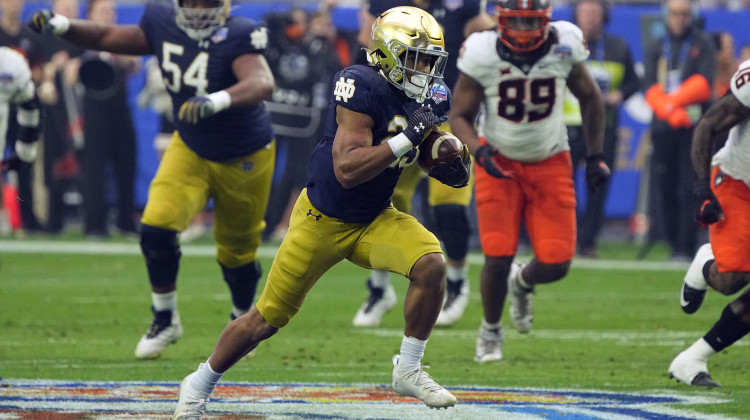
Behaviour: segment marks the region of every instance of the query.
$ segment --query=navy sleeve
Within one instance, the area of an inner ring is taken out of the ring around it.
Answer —
[[[263,54],[266,50],[268,46],[268,30],[264,23],[256,22],[252,20],[244,18],[232,17],[230,26],[228,25],[230,31],[239,33],[241,35],[229,37],[234,41],[233,48],[237,56],[245,54]]]

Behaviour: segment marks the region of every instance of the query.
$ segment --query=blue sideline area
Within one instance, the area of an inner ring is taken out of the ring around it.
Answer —
[[[632,115],[624,110],[621,114],[621,138],[611,193],[606,208],[607,217],[626,218],[635,213],[640,176],[644,166],[648,150],[648,129],[643,115]],[[135,98],[144,83],[144,76],[142,72],[132,78],[129,83],[132,109],[138,138],[138,166],[136,186],[136,206],[141,208],[145,205],[149,183],[155,173],[158,162],[152,143],[153,138],[158,128],[158,117],[150,110],[137,108]],[[613,8],[607,31],[627,39],[637,63],[642,62],[642,41],[663,33],[661,21],[662,12],[659,6],[621,5]],[[750,32],[746,26],[750,19],[750,10],[735,12],[724,10],[707,10],[700,13],[705,20],[705,29],[710,32],[727,31],[734,36],[737,49],[746,44],[750,44]],[[234,7],[232,14],[259,20],[268,12],[285,12],[294,2],[242,2]],[[357,31],[357,9],[351,8],[341,8],[333,12],[334,23],[340,30]],[[138,24],[144,6],[138,4],[123,4],[118,7],[118,24]],[[554,9],[553,19],[571,20],[572,8],[567,6]],[[24,15],[27,21],[33,12],[49,6],[42,3],[28,3]],[[580,195],[578,203],[583,203],[586,196]],[[579,170],[578,177],[583,177]]]

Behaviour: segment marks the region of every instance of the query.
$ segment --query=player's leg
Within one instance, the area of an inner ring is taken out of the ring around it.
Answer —
[[[395,305],[397,301],[397,296],[391,282],[391,273],[386,270],[379,270],[375,269],[370,271],[370,276],[366,282],[368,296],[362,303],[353,320],[353,325],[361,327],[374,327],[379,325],[385,313],[389,312]],[[404,168],[391,197],[395,209],[410,215],[414,191],[424,175],[415,164]]]
[[[750,250],[746,247],[747,239],[750,235],[750,188],[744,183],[725,174],[716,167],[712,170],[712,189],[723,209],[724,219],[710,226],[711,243],[702,245],[697,252],[684,278],[680,294],[681,307],[687,313],[694,313],[701,305],[708,286],[725,295],[731,295],[744,288],[747,283],[750,270]]]
[[[193,216],[204,206],[208,196],[207,168],[204,161],[187,148],[175,131],[173,139],[165,153],[149,189],[149,196],[142,219],[140,245],[145,259],[152,290],[152,308],[154,318],[150,328],[140,340],[135,351],[136,358],[157,358],[166,346],[176,341],[183,334],[177,308],[176,280],[181,254],[177,238],[178,232],[184,230]]]
[[[535,285],[553,282],[561,279],[566,275],[575,252],[576,238],[576,205],[570,158],[568,152],[563,152],[537,163],[524,165],[523,175],[525,184],[526,206],[524,210],[524,218],[534,252],[534,258],[515,276],[509,277],[508,292],[511,318],[517,330],[522,333],[526,333],[530,330],[533,319],[533,310],[531,298]]]
[[[265,224],[264,220],[273,174],[275,149],[272,142],[270,147],[261,149],[250,155],[229,164],[209,163],[214,201],[214,220],[213,231],[217,246],[217,259],[222,271],[223,277],[230,290],[233,306],[231,313],[231,319],[239,317],[250,309],[254,300],[257,284],[262,274],[260,264],[257,258],[257,251]]]
[[[500,360],[502,356],[503,340],[501,317],[507,293],[508,278],[512,267],[516,266],[513,262],[520,230],[522,203],[522,188],[516,179],[499,179],[491,176],[482,168],[475,165],[476,187],[476,199],[479,233],[482,250],[485,256],[485,262],[480,273],[480,286],[483,309],[483,318],[479,329],[476,347],[475,360],[481,363]],[[506,159],[502,163],[504,168],[510,168],[512,163]]]
[[[717,322],[705,335],[679,354],[671,363],[669,367],[670,376],[689,385],[716,387],[721,385],[713,381],[707,370],[707,362],[709,358],[735,343],[750,332],[750,290],[746,290],[741,296],[726,306]]]
[[[453,406],[456,401],[455,397],[432,379],[423,369],[421,362],[425,347],[441,308],[444,294],[445,262],[439,242],[435,236],[411,216],[390,207],[385,210],[369,225],[348,257],[349,260],[361,266],[387,270],[408,277],[409,284],[404,301],[405,330],[399,354],[393,357],[392,387],[399,394],[418,398],[431,407],[444,407]]]
[[[703,245],[699,250],[684,279],[680,297],[683,309],[690,314],[698,309],[708,286],[725,295],[731,295],[746,287],[750,280],[750,250],[747,246],[747,239],[750,235],[750,190],[744,182],[732,178],[724,174],[719,175],[718,167],[712,171],[712,189],[723,208],[724,219],[710,226],[711,243]],[[673,360],[669,368],[670,375],[687,384],[701,386],[718,386],[707,373],[707,362],[710,357],[726,348],[747,334],[750,329],[750,290],[746,290],[741,296],[726,306],[718,321],[709,332]]]
[[[434,231],[442,243],[447,261],[446,298],[437,321],[437,325],[448,326],[455,324],[462,316],[468,303],[469,297],[468,265],[466,259],[469,248],[469,241],[472,231],[469,219],[469,207],[473,193],[473,175],[468,186],[458,189],[447,186],[432,178],[428,178],[429,186],[429,203],[435,220]]]
[[[175,418],[187,418],[191,415],[204,414],[208,400],[223,374],[261,342],[275,334],[280,328],[284,327],[299,310],[306,296],[314,284],[325,272],[342,259],[354,245],[353,239],[359,235],[337,235],[345,229],[362,229],[361,225],[346,225],[318,213],[307,198],[307,193],[303,191],[296,202],[290,218],[290,229],[281,244],[272,264],[262,293],[256,305],[246,314],[229,323],[222,332],[217,344],[207,362],[200,365],[197,371],[187,376],[181,384],[179,401],[175,413]],[[346,241],[336,242],[336,238],[346,238]],[[320,241],[321,236],[330,240]]]

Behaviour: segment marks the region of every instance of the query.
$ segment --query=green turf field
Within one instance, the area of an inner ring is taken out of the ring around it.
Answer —
[[[726,404],[691,405],[690,410],[714,414],[750,419],[750,385],[747,380],[750,355],[747,337],[710,360],[710,374],[724,386],[718,389],[693,388],[668,379],[667,368],[674,355],[708,331],[730,299],[710,291],[703,308],[694,315],[686,315],[679,309],[678,292],[686,265],[659,264],[666,253],[657,247],[645,263],[631,261],[638,248],[628,245],[605,245],[599,252],[606,260],[594,264],[576,260],[569,276],[559,283],[539,287],[534,297],[535,317],[533,332],[524,337],[512,330],[506,318],[504,360],[496,364],[477,365],[473,360],[474,344],[481,314],[478,280],[480,255],[471,256],[471,305],[457,326],[434,330],[423,362],[432,365],[430,372],[444,386],[474,385],[500,387],[530,387],[635,392],[672,392],[726,399]],[[210,244],[186,246],[179,277],[179,307],[185,334],[177,344],[169,347],[158,361],[138,361],[132,355],[136,343],[150,323],[150,290],[136,241],[88,243],[84,252],[64,252],[69,243],[36,240],[0,241],[0,326],[0,374],[3,378],[87,380],[179,381],[207,358],[229,316],[231,304]],[[224,381],[283,382],[390,383],[391,356],[398,352],[403,323],[401,306],[388,313],[378,329],[357,329],[350,323],[364,296],[367,271],[345,262],[335,267],[315,286],[298,316],[272,339],[261,344],[254,359],[243,360],[225,376]],[[398,295],[403,298],[407,280],[393,278]],[[270,259],[263,258],[264,269],[270,268]]]

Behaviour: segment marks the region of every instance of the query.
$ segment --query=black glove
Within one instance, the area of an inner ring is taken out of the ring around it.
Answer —
[[[432,111],[431,107],[421,107],[413,112],[408,119],[407,128],[402,132],[411,142],[416,147],[421,143],[428,132],[435,126],[447,120],[447,116],[437,117]]]
[[[482,145],[475,151],[475,162],[483,168],[484,168],[487,173],[496,178],[505,178],[509,179],[513,177],[502,170],[493,159],[493,156],[497,155],[498,151],[493,147],[489,145]]]
[[[723,211],[716,197],[712,191],[710,185],[710,181],[706,179],[700,179],[694,182],[695,214],[696,219],[701,226],[705,228],[712,224],[724,219]]]
[[[0,164],[0,172],[4,173],[10,171],[18,171],[27,166],[31,165],[31,163],[22,160],[14,153],[7,159],[3,160]]]
[[[214,105],[208,97],[204,96],[194,96],[186,101],[180,108],[178,116],[179,120],[192,124],[197,124],[199,120],[209,117],[215,114]]]
[[[446,185],[456,188],[461,188],[467,186],[470,178],[470,169],[471,159],[467,158],[466,161],[459,156],[455,156],[453,163],[442,162],[432,168],[428,175],[433,178]],[[468,150],[466,154],[468,157]]]
[[[33,14],[31,19],[27,26],[33,31],[37,33],[50,33],[56,35],[62,35],[67,31],[70,24],[68,18],[61,15],[55,15],[51,10],[43,9]]]
[[[596,192],[600,187],[606,183],[612,173],[604,160],[604,155],[600,153],[586,157],[586,184],[587,182],[589,192]]]

